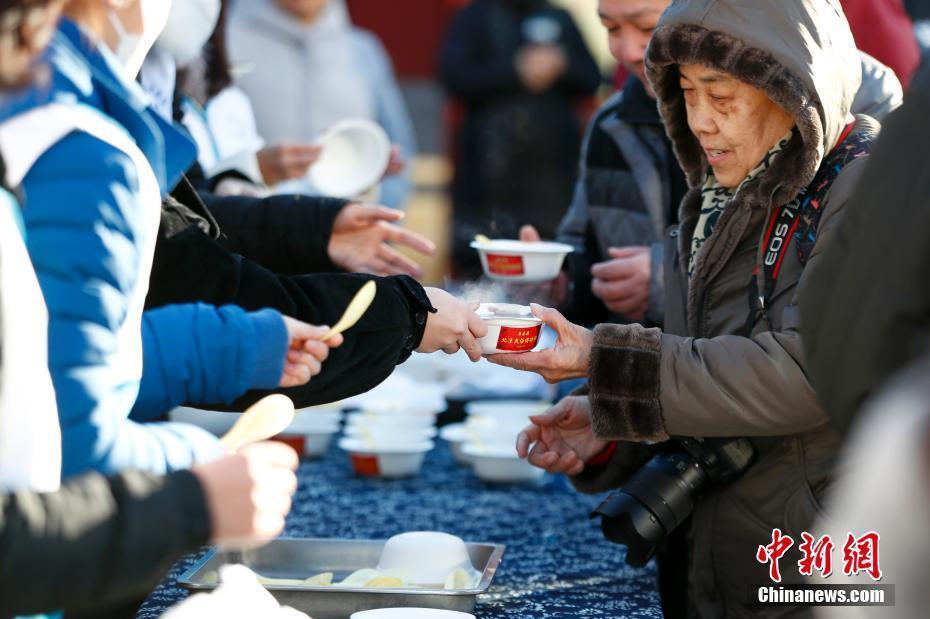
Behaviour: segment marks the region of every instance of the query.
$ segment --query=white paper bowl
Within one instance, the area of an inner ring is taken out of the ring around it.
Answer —
[[[338,442],[339,447],[349,453],[354,472],[359,476],[370,477],[400,478],[416,475],[421,467],[426,453],[434,447],[432,441],[411,442],[404,444],[379,444],[351,437],[344,437]]]
[[[336,123],[320,137],[319,143],[322,147],[319,157],[309,169],[308,174],[309,180],[320,193],[327,196],[345,198],[356,197],[378,184],[383,176],[389,163],[391,146],[389,138],[383,128],[376,123],[366,119],[348,119]]]
[[[540,479],[545,475],[545,471],[518,457],[513,442],[508,446],[504,444],[496,444],[481,445],[473,443],[468,443],[463,446],[463,451],[471,460],[473,470],[479,478],[485,481],[499,483],[522,483],[536,481]]]
[[[486,355],[529,352],[535,348],[538,343],[542,327],[542,321],[538,319],[518,319],[494,318],[484,320],[487,330],[487,334],[478,340],[482,353]]]
[[[527,352],[535,348],[538,343],[542,329],[543,321],[532,314],[529,307],[509,304],[481,303],[476,312],[482,319],[487,328],[487,334],[478,340],[483,354],[487,355],[505,353],[514,353]]]
[[[478,251],[485,274],[492,279],[519,282],[542,282],[554,279],[559,275],[565,257],[574,251],[573,247],[567,244],[543,241],[535,242],[527,242],[512,240],[490,240],[484,242],[475,240],[469,245]]]
[[[375,609],[353,613],[349,619],[475,619],[475,615],[462,612],[438,609],[411,607],[397,607],[395,608]]]
[[[449,574],[457,569],[474,570],[465,543],[458,537],[444,533],[422,531],[424,532],[410,532],[396,535],[387,540],[377,567],[379,571],[396,570],[405,574],[410,583],[420,585],[441,585]]]

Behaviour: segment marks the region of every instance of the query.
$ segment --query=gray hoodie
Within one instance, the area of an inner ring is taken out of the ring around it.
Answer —
[[[269,144],[284,142],[314,142],[322,132],[339,120],[351,118],[367,118],[381,124],[394,144],[399,144],[408,160],[416,155],[416,142],[411,121],[385,50],[372,34],[352,26],[343,0],[330,0],[315,23],[307,26],[279,7],[275,0],[239,0],[232,5],[227,31],[230,60],[233,65],[236,83],[250,98],[255,114],[259,134]],[[387,178],[382,184],[382,201],[390,206],[402,206],[409,189],[409,167],[403,175]]]

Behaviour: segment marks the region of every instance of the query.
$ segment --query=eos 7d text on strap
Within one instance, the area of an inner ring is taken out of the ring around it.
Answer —
[[[760,307],[764,310],[768,301],[773,293],[780,269],[792,237],[797,229],[801,202],[804,196],[804,192],[801,193],[800,200],[796,198],[779,209],[773,216],[765,237],[765,253],[763,258],[764,278],[764,288],[759,297]],[[755,268],[754,277],[758,274],[758,267]]]
[[[869,133],[851,134],[855,123],[850,123],[843,132],[836,146],[822,164],[820,170],[809,187],[801,191],[796,198],[780,208],[773,214],[764,238],[764,253],[762,261],[764,288],[760,291],[758,287],[758,264],[754,270],[748,288],[749,313],[743,335],[750,337],[757,317],[761,315],[771,324],[765,312],[774,292],[782,264],[792,240],[796,239],[797,254],[802,265],[806,264],[814,246],[823,205],[832,183],[847,164],[868,154],[874,137]]]
[[[805,191],[800,196],[784,205],[773,214],[764,238],[764,246],[765,250],[763,258],[764,280],[764,288],[760,291],[757,284],[758,264],[754,270],[748,287],[749,303],[750,309],[744,331],[746,337],[750,337],[756,318],[760,312],[768,320],[765,314],[767,303],[774,291],[780,269],[791,240],[798,226],[801,204]]]

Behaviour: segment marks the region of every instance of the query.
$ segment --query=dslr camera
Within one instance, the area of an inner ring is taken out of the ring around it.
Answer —
[[[601,529],[608,540],[628,547],[626,562],[634,566],[644,566],[655,554],[657,548],[691,513],[699,493],[708,486],[730,483],[750,467],[755,457],[755,449],[747,438],[688,438],[676,437],[676,449],[656,455],[645,465],[619,490],[608,496],[591,514],[591,518],[601,517]]]

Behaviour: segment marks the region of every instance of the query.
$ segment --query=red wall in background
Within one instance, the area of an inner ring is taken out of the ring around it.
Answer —
[[[354,24],[377,34],[389,52],[399,77],[432,78],[437,74],[440,49],[450,19],[457,9],[466,4],[470,0],[346,0]]]

